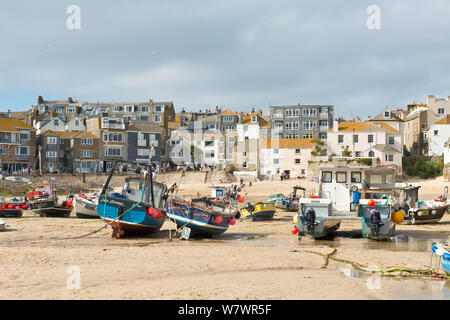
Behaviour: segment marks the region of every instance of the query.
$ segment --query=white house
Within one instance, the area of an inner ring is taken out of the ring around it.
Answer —
[[[429,147],[429,156],[442,156],[444,153],[444,146],[450,137],[450,115],[447,115],[435,123],[431,125],[429,131],[428,135]]]
[[[83,121],[81,117],[79,116],[74,116],[65,124],[66,131],[75,132],[82,131],[86,131],[86,127],[83,123]]]
[[[37,134],[39,134],[45,131],[49,131],[64,132],[66,131],[66,126],[65,122],[59,117],[57,116],[53,116],[48,119],[43,120],[35,121],[34,126],[37,130]]]
[[[430,109],[436,114],[440,117],[450,114],[450,96],[445,99],[446,98],[437,98],[433,95],[428,95],[427,98],[427,104],[429,108]]]
[[[333,128],[328,131],[327,142],[327,156],[349,157],[353,159],[362,158],[378,158],[380,164],[395,164],[398,168],[398,173],[401,174],[403,152],[402,137],[399,131],[384,122],[342,122],[338,124],[336,120]]]
[[[271,139],[263,140],[261,144],[260,157],[260,167],[259,172],[261,176],[277,176],[283,173],[287,174],[288,177],[295,178],[305,176],[308,174],[309,161],[312,159],[311,151],[313,150],[313,143],[311,142],[312,138],[301,138],[299,139]]]

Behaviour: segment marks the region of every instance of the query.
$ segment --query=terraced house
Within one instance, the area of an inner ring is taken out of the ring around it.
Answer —
[[[299,105],[283,106],[270,106],[270,113],[271,129],[272,133],[270,137],[274,138],[285,139],[313,138],[313,134],[316,133],[318,139],[326,140],[328,130],[333,127],[334,111],[334,105]]]
[[[398,169],[397,173],[402,174],[402,163],[403,151],[402,138],[400,132],[384,122],[342,122],[338,124],[336,119],[333,128],[328,131],[327,146],[327,155],[347,158],[351,159],[372,158],[378,159],[378,163],[396,165]]]
[[[16,119],[6,118],[0,118],[0,168],[2,169],[2,173],[18,173],[20,170],[30,168],[35,168],[36,160],[36,129],[24,122]]]

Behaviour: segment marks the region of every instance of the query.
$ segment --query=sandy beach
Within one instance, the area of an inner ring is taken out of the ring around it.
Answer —
[[[373,242],[361,237],[358,222],[345,222],[333,238],[317,241],[307,238],[300,240],[290,232],[294,213],[278,211],[273,221],[256,222],[248,220],[240,220],[225,233],[217,238],[181,240],[173,233],[175,225],[167,220],[160,232],[152,235],[112,240],[110,226],[90,236],[81,237],[104,226],[101,220],[75,219],[73,212],[71,218],[41,218],[29,212],[20,218],[6,218],[8,231],[0,232],[1,256],[0,299],[295,299],[450,299],[450,281],[440,269],[440,277],[412,277],[404,272],[396,273],[397,277],[382,277],[359,270],[357,265],[373,270],[393,268],[429,269],[431,261],[431,240],[450,240],[450,215],[446,214],[440,222],[432,225],[397,225],[397,237],[389,242]],[[272,193],[289,193],[294,185],[301,184],[312,192],[318,186],[312,182],[289,180],[282,183],[278,181],[255,182],[247,189],[249,201],[264,200]],[[410,181],[414,185],[421,185],[420,193],[424,199],[439,196],[447,183],[441,178],[425,181]],[[181,184],[178,195],[209,194],[208,183]],[[72,265],[80,271],[80,288],[71,288],[70,284]],[[334,251],[333,260],[325,257]]]

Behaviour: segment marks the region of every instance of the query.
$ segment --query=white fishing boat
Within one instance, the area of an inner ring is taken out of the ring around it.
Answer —
[[[89,198],[85,196],[85,195],[81,193],[75,196],[74,201],[74,211],[77,217],[80,218],[100,218],[100,217],[97,211],[98,200],[98,196],[99,192],[97,191],[93,193],[92,197]]]

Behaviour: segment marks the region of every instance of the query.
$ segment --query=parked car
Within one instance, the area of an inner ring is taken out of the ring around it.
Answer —
[[[9,181],[25,183],[30,184],[32,183],[29,179],[21,177],[13,176],[8,176],[10,177],[6,177],[5,180]]]

